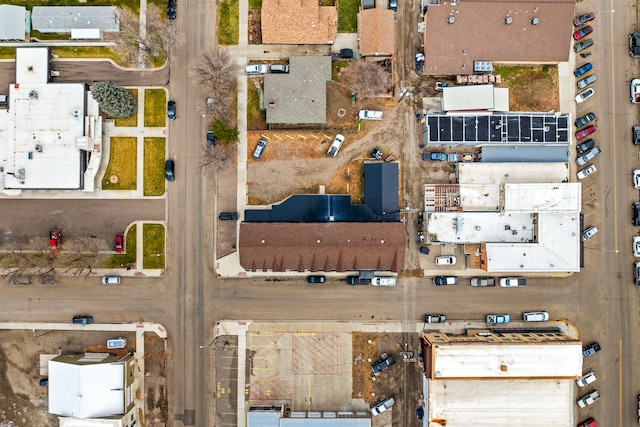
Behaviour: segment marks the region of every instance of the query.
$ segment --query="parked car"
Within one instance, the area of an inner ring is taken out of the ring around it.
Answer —
[[[601,348],[598,342],[592,342],[582,348],[583,357],[588,357],[593,355],[601,350]]]
[[[595,165],[591,165],[591,166],[581,170],[577,173],[577,177],[579,180],[583,179],[596,172],[597,170],[596,166]]]
[[[427,161],[446,161],[447,157],[446,153],[440,152],[423,152],[422,155],[422,160]]]
[[[505,324],[510,322],[510,316],[507,314],[488,314],[486,317],[486,323],[491,324]]]
[[[640,187],[640,170],[636,169],[637,170],[633,170],[632,175],[632,180],[633,186],[635,189],[639,189]]]
[[[167,7],[167,15],[168,19],[175,19],[176,17],[176,0],[168,0]]]
[[[393,11],[396,12],[397,10],[397,0],[389,0],[388,8]]]
[[[638,395],[637,398],[637,409],[638,421],[640,424],[640,395]]]
[[[632,127],[632,141],[634,145],[640,145],[640,125],[636,125]]]
[[[358,114],[358,117],[363,120],[382,120],[383,118],[383,113],[382,111],[370,110],[360,110]]]
[[[102,284],[105,285],[116,285],[121,283],[121,277],[117,276],[103,276],[101,280]]]
[[[491,278],[471,278],[470,281],[470,285],[476,287],[482,287],[495,286],[495,279]]]
[[[168,181],[174,181],[175,177],[174,170],[175,164],[173,160],[167,160],[165,163],[165,176]]]
[[[458,284],[458,278],[454,276],[437,276],[433,278],[433,284],[436,286],[454,285]]]
[[[574,50],[577,54],[578,53],[590,47],[594,44],[593,39],[589,38],[590,39],[585,39],[579,42],[574,45]]]
[[[435,264],[438,265],[455,265],[457,260],[455,256],[439,256],[435,258]]]
[[[578,427],[597,427],[597,422],[594,418],[590,417],[586,419],[579,424],[578,423]]]
[[[321,284],[325,283],[326,279],[325,276],[321,275],[311,275],[306,277],[307,283],[312,284]]]
[[[629,52],[631,56],[636,57],[640,56],[640,32],[635,31],[629,34]]]
[[[373,374],[377,374],[387,369],[392,366],[396,363],[395,359],[392,355],[388,355],[385,353],[383,353],[380,360],[371,366]]]
[[[575,100],[576,103],[579,104],[590,98],[595,95],[595,91],[593,88],[589,88],[585,90],[576,95]]]
[[[582,236],[582,240],[585,241],[589,240],[590,239],[597,234],[599,230],[598,229],[596,226],[590,226],[592,227],[588,227],[583,233]]]
[[[549,320],[549,316],[548,312],[527,312],[523,314],[523,321],[528,322],[536,322],[547,321]]]
[[[251,65],[247,65],[245,68],[245,73],[249,75],[261,74],[265,74],[269,71],[267,65],[261,64],[253,64]]]
[[[375,277],[371,280],[371,284],[374,286],[395,286],[396,284],[396,279],[392,277]]]
[[[582,15],[575,18],[573,22],[574,26],[579,27],[594,19],[595,19],[595,15],[592,11]]]
[[[576,162],[578,166],[583,166],[585,165],[599,155],[601,152],[600,148],[597,146],[595,147],[576,159]]]
[[[597,129],[595,125],[590,125],[581,130],[577,131],[575,135],[577,140],[583,139],[585,137],[595,132]]]
[[[115,237],[115,252],[120,253],[124,252],[124,234],[122,233],[118,233]]]
[[[263,138],[261,138],[258,142],[253,152],[252,157],[257,160],[259,160],[267,144],[267,141]]]
[[[630,98],[632,103],[640,103],[640,79],[636,78],[634,78],[630,83],[630,90],[631,94]]]
[[[444,323],[446,319],[445,315],[441,314],[424,314],[423,317],[423,322],[426,323]]]
[[[640,202],[634,202],[632,206],[632,224],[635,226],[640,226]]]
[[[592,63],[588,62],[579,67],[574,70],[574,73],[575,77],[580,77],[590,71],[593,67]]]
[[[176,118],[176,105],[175,101],[170,100],[167,104],[167,115],[170,121],[171,120],[175,120]]]
[[[371,158],[378,160],[382,159],[383,153],[383,151],[378,147],[374,147],[370,153]]]
[[[512,277],[514,278],[501,278],[498,284],[502,287],[517,287],[526,286],[526,279],[522,278],[518,278]]]
[[[339,50],[338,56],[342,59],[350,59],[355,58],[355,54],[353,50],[348,48],[344,48]]]
[[[335,157],[340,149],[344,141],[345,137],[341,134],[337,134],[334,138],[330,147],[327,153],[330,157]]]
[[[217,141],[217,139],[213,131],[211,130],[210,130],[206,132],[206,136],[207,146],[212,147],[216,145]]]
[[[576,128],[580,128],[585,125],[594,120],[595,120],[596,116],[592,111],[581,116],[577,119],[576,119],[574,123]]]
[[[435,82],[434,85],[434,90],[439,91],[443,91],[445,87],[448,87],[448,84],[445,82]]]
[[[270,66],[270,72],[273,73],[289,73],[289,65],[285,64],[273,64],[271,65]]]
[[[585,395],[581,396],[577,401],[578,406],[582,408],[583,408],[590,405],[594,403],[600,398],[600,394],[597,390],[593,390]]]
[[[592,84],[597,81],[597,76],[596,74],[592,74],[582,79],[577,81],[577,85],[578,89],[582,89]]]
[[[576,147],[578,154],[582,154],[589,150],[595,146],[595,142],[592,138],[583,142]]]
[[[371,283],[371,279],[366,278],[362,278],[359,276],[350,276],[346,277],[345,282],[350,285],[370,285]]]
[[[234,220],[232,221],[238,220],[238,213],[236,212],[221,212],[219,215],[219,219],[222,220]]]
[[[583,387],[592,383],[596,381],[596,377],[595,372],[591,371],[583,375],[581,379],[577,380],[576,379],[576,383],[579,387]]]
[[[371,407],[371,412],[373,416],[376,416],[387,410],[394,406],[395,402],[393,398],[391,397],[390,397],[378,403]]]
[[[634,236],[632,241],[633,245],[633,256],[636,257],[640,257],[640,236]]]
[[[585,36],[593,32],[593,27],[589,25],[588,25],[574,32],[573,35],[574,40],[579,40],[583,38]]]
[[[74,324],[92,324],[93,322],[93,317],[89,315],[77,315],[73,317],[72,322]]]

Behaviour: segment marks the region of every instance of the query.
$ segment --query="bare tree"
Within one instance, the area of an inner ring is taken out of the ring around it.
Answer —
[[[231,99],[229,95],[225,97],[220,97],[216,98],[210,97],[206,99],[202,100],[202,103],[198,103],[196,107],[197,111],[204,116],[214,119],[226,119],[230,117],[231,111]]]
[[[228,145],[226,146],[222,144],[216,144],[212,146],[204,146],[203,150],[203,154],[202,161],[200,165],[200,169],[210,169],[214,171],[218,171],[223,167],[225,162],[231,157],[232,151]]]
[[[195,60],[192,64],[189,74],[192,79],[203,91],[209,95],[206,101],[202,103],[198,109],[203,115],[226,122],[230,121],[232,112],[233,96],[235,92],[237,80],[237,67],[227,50],[220,48],[215,48],[206,52],[199,58]]]
[[[343,76],[345,83],[352,87],[356,92],[359,98],[366,98],[373,97],[388,93],[391,87],[391,74],[388,68],[383,67],[379,63],[367,61],[361,59],[353,61],[350,67],[344,71]]]

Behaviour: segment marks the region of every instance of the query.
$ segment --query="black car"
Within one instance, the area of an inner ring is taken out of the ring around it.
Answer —
[[[261,138],[258,142],[254,151],[252,155],[254,159],[258,160],[260,159],[265,147],[266,147],[267,142],[265,139]]]
[[[212,147],[216,145],[217,139],[215,136],[213,131],[211,130],[209,131],[207,131],[206,136],[207,145],[210,147]]]
[[[72,322],[74,324],[92,324],[93,322],[93,317],[89,315],[77,315],[73,317]]]
[[[634,282],[636,285],[640,285],[640,262],[635,262],[634,265]]]
[[[420,246],[419,248],[419,252],[422,254],[428,255],[430,253],[430,249],[429,248],[424,246]]]
[[[632,206],[632,224],[635,226],[640,226],[640,202],[635,202]]]
[[[355,57],[354,51],[352,49],[346,48],[344,48],[340,50],[338,56],[343,59],[350,59]]]
[[[592,355],[593,355],[601,350],[601,348],[598,342],[594,342],[582,347],[583,357],[588,357]]]
[[[635,125],[637,126],[633,126],[632,131],[632,140],[635,145],[640,145],[640,125]]]
[[[383,154],[382,150],[377,147],[375,147],[371,152],[370,154],[372,158],[379,160],[382,158]]]
[[[167,7],[167,17],[170,19],[175,19],[176,17],[176,0],[168,0]]]
[[[312,284],[321,284],[325,283],[326,278],[324,277],[326,276],[318,275],[310,275],[312,276],[307,276],[307,283]]]
[[[575,122],[575,126],[576,128],[580,128],[584,126],[588,123],[592,121],[596,118],[596,115],[592,112],[590,112],[578,118]]]
[[[175,177],[174,172],[174,167],[175,165],[173,160],[167,160],[165,163],[165,176],[168,181],[174,181]]]
[[[391,355],[387,356],[386,354],[383,354],[381,360],[373,364],[371,367],[374,374],[380,373],[396,363],[395,358]]]
[[[222,220],[237,220],[238,218],[238,213],[236,212],[221,212],[219,215],[219,219]]]
[[[629,52],[631,56],[636,57],[640,56],[640,32],[634,31],[633,33],[629,34]]]
[[[176,105],[175,101],[169,100],[167,106],[167,115],[170,121],[171,120],[175,120],[176,118]]]
[[[595,143],[594,139],[590,139],[580,144],[576,147],[578,154],[582,154],[594,147]]]

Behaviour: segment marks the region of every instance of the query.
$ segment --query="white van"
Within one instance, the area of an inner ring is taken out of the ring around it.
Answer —
[[[245,69],[246,74],[266,74],[268,71],[267,65],[261,64],[256,64],[252,65],[247,65]]]
[[[107,348],[110,349],[118,349],[125,348],[127,345],[127,339],[123,337],[117,337],[119,338],[111,339],[107,340]]]
[[[523,320],[526,322],[534,322],[547,321],[549,320],[549,316],[548,312],[526,312],[523,316]]]

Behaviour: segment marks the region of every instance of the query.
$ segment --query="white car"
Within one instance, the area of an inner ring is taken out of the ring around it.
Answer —
[[[265,74],[269,71],[267,65],[261,64],[255,64],[253,65],[246,65],[245,70],[246,74]]]
[[[549,319],[549,313],[547,312],[527,312],[523,314],[523,321],[528,322],[535,322],[548,321]]]
[[[589,240],[590,239],[598,233],[598,228],[594,226],[591,226],[584,231],[582,235],[582,240],[585,241]]]
[[[596,390],[594,390],[589,393],[585,395],[580,397],[577,402],[578,406],[582,408],[583,408],[592,404],[599,400],[600,396],[599,392]]]
[[[383,118],[383,113],[382,111],[370,110],[360,110],[358,116],[360,119],[365,120],[382,120]]]
[[[593,88],[589,88],[579,93],[575,98],[575,103],[579,104],[590,98],[595,94],[595,90]]]
[[[595,372],[591,371],[587,373],[581,378],[582,379],[576,380],[576,384],[580,387],[583,387],[592,383],[596,381],[596,377]]]
[[[455,265],[457,260],[455,256],[439,256],[435,258],[435,264],[438,265]]]
[[[634,78],[630,83],[630,90],[631,96],[630,98],[632,103],[640,103],[640,79],[636,78]]]
[[[121,277],[117,276],[103,276],[102,279],[102,284],[105,285],[116,285],[121,283]]]
[[[592,165],[582,170],[577,173],[577,178],[580,180],[585,178],[597,171],[596,165]]]
[[[634,236],[633,239],[633,253],[634,257],[640,257],[640,236]]]
[[[334,139],[327,153],[330,157],[335,157],[340,149],[345,139],[344,135],[340,134],[337,134]]]
[[[499,282],[500,287],[515,287],[526,286],[526,279],[522,278],[517,278],[511,277],[513,278],[501,278]]]
[[[396,284],[396,279],[391,277],[374,277],[370,283],[374,286],[395,286]]]
[[[633,185],[635,189],[640,189],[640,170],[636,169],[637,170],[633,170],[632,175]]]

